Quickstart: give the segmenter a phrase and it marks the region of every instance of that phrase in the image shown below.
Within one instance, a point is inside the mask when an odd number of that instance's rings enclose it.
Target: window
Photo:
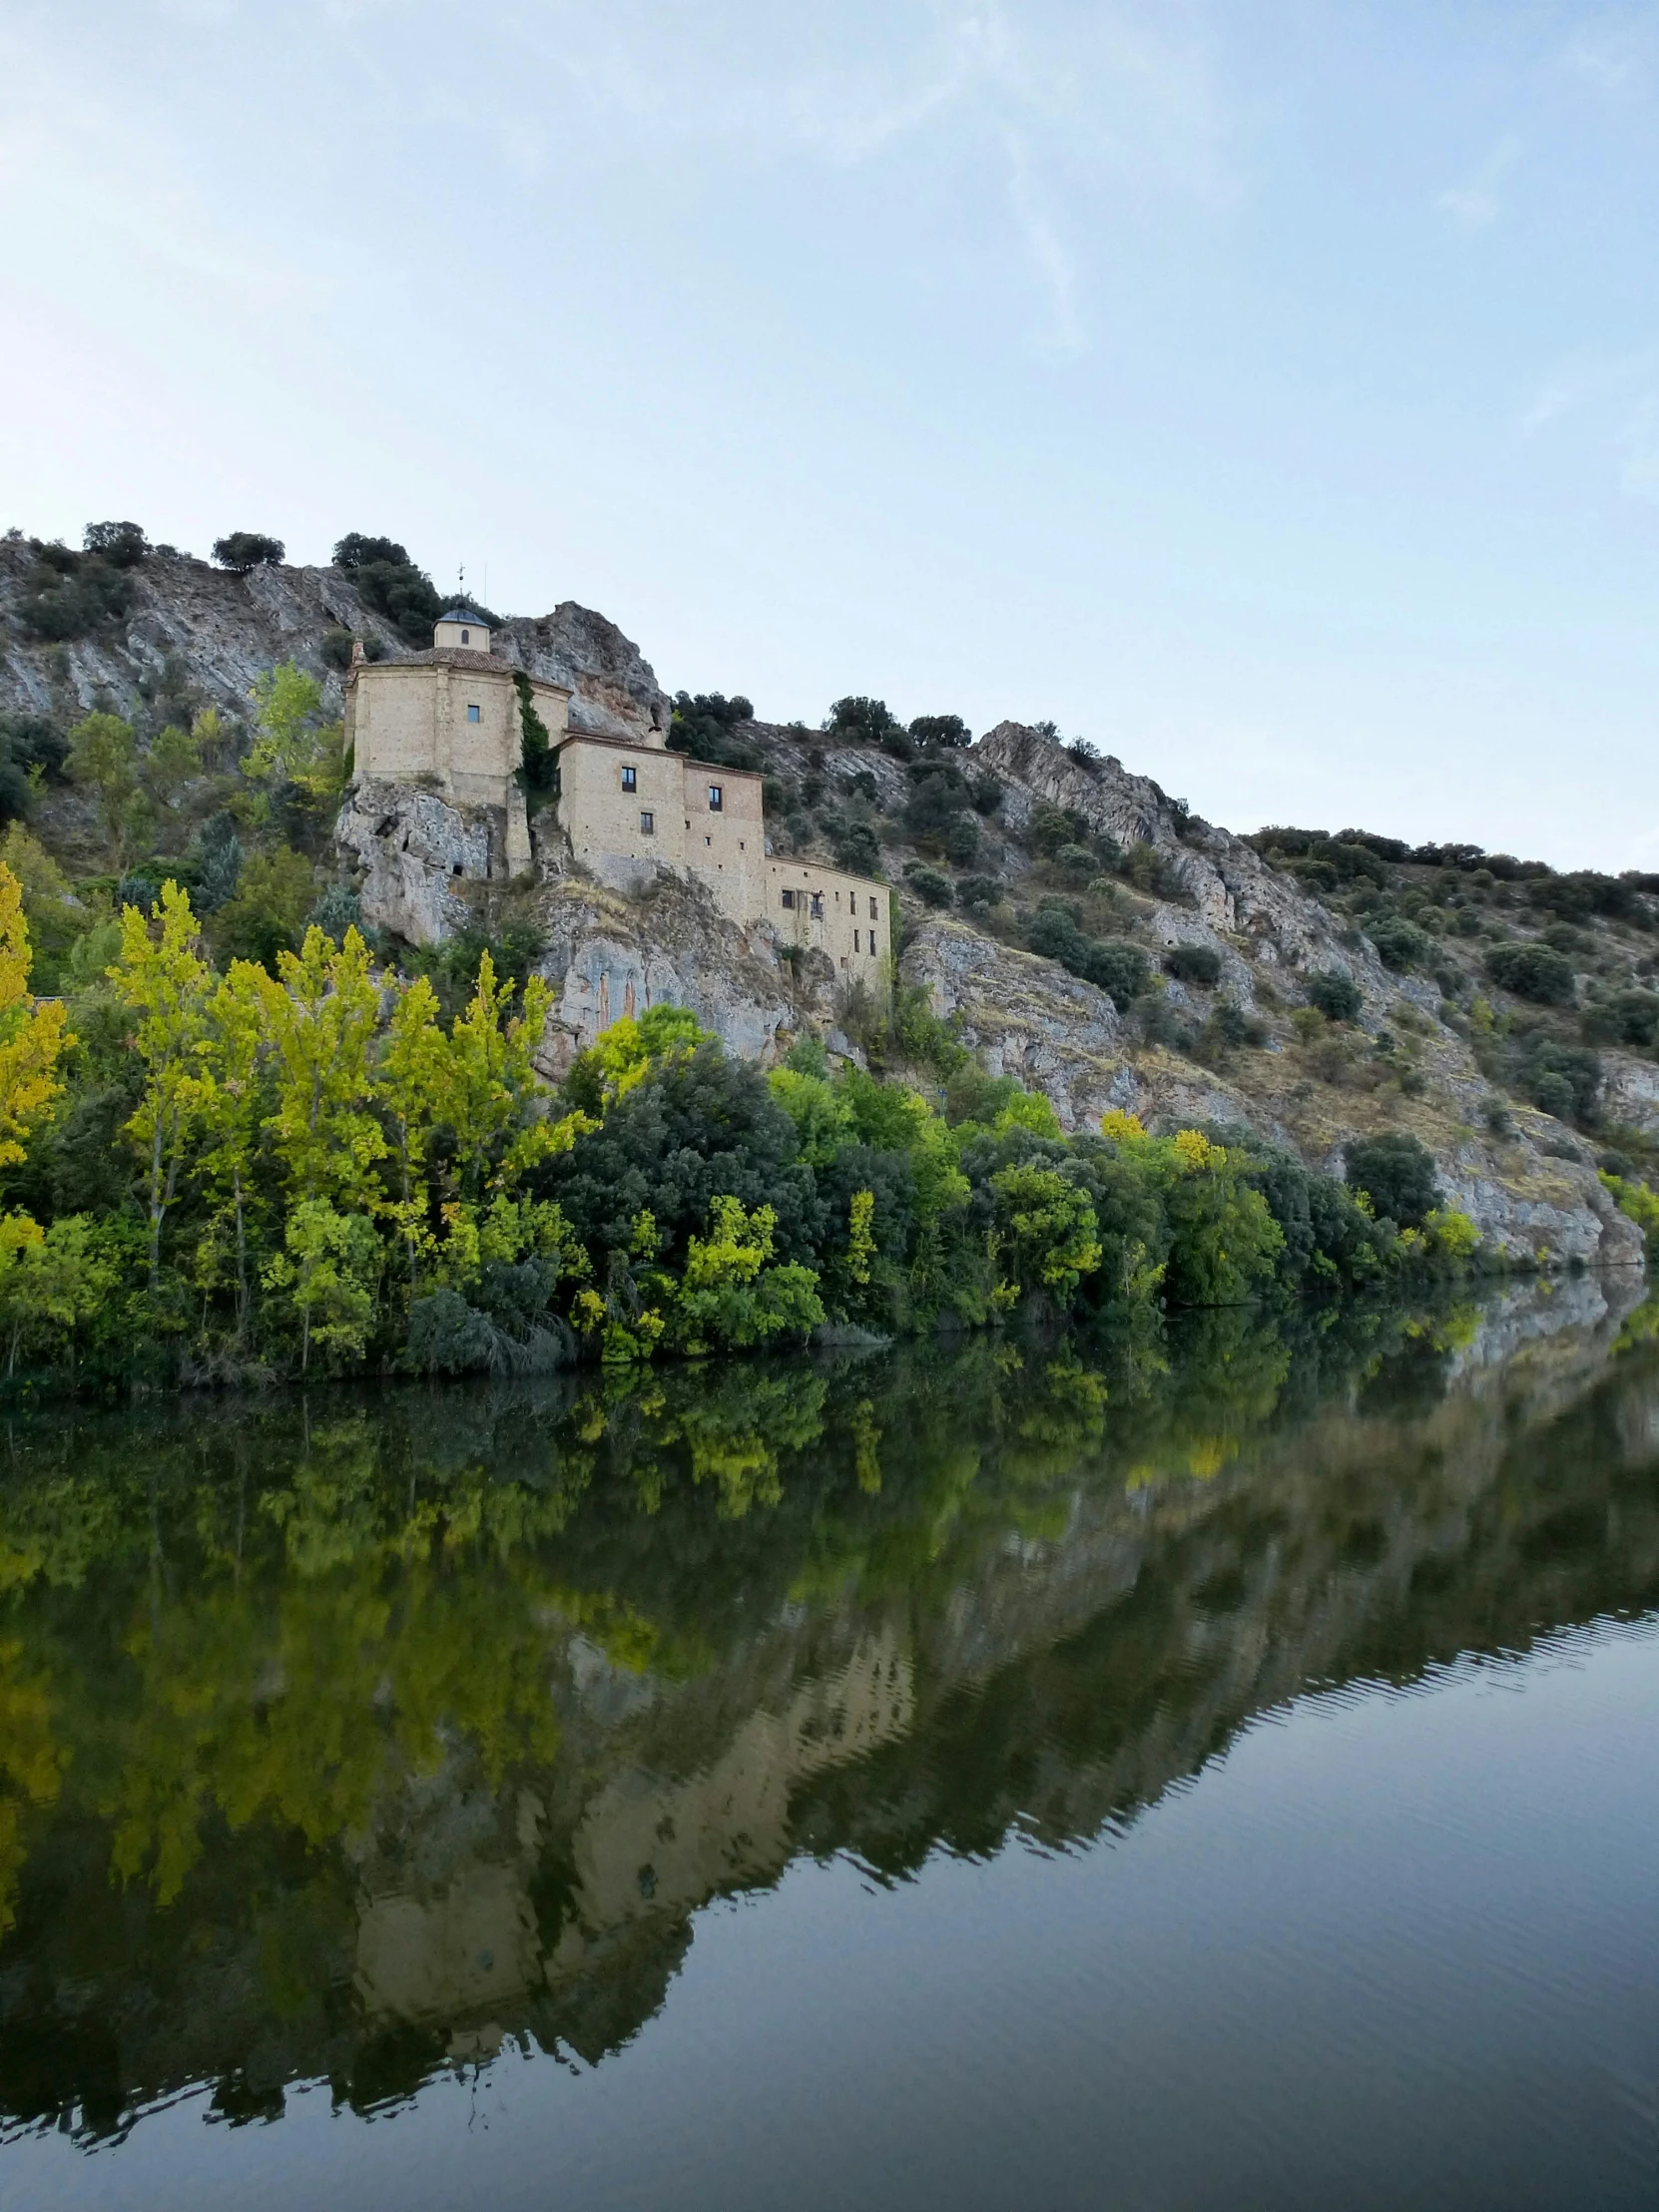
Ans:
[[[621,770],[621,787],[624,792],[631,793],[637,791],[637,769],[632,766],[624,766]]]
[[[869,916],[872,921],[878,919],[877,901],[872,895],[869,899]]]
[[[781,896],[782,906],[788,910],[794,910],[797,905],[797,892],[792,888],[783,888]]]
[[[469,723],[476,724],[481,721],[481,710],[479,704],[468,704],[466,710],[466,718]]]
[[[705,839],[706,846],[712,846],[712,836],[706,834]]]
[[[470,643],[470,630],[464,627],[461,632],[461,642],[464,647]]]
[[[822,892],[814,891],[811,895],[811,918],[822,920],[824,916],[824,897]]]
[[[640,829],[642,834],[650,835],[655,833],[654,812],[642,811],[640,815]]]
[[[717,784],[712,784],[708,786],[709,808],[711,812],[723,812],[723,787]]]

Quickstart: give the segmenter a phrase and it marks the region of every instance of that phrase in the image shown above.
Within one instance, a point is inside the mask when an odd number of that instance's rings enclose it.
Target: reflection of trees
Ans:
[[[0,1907],[13,2026],[0,2030],[0,2110],[54,2115],[79,2100],[106,2127],[133,2096],[212,2074],[227,2113],[266,2111],[293,2072],[325,2073],[359,2102],[403,2092],[443,2056],[449,2032],[420,2006],[506,2019],[599,2056],[657,2005],[685,1942],[686,1912],[717,1888],[771,1879],[793,1849],[848,1849],[897,1874],[936,1848],[994,1850],[1015,1820],[1057,1839],[1089,1838],[1201,1764],[1253,1712],[1315,1679],[1409,1675],[1428,1660],[1652,1597],[1659,1580],[1652,1354],[1638,1347],[1592,1389],[1595,1355],[1569,1333],[1491,1389],[1446,1391],[1471,1316],[1230,1312],[1191,1318],[1178,1335],[969,1343],[870,1359],[608,1377],[79,1420],[15,1432],[0,1533]],[[472,1987],[442,1967],[440,1932],[495,1920],[526,1952]],[[69,2023],[59,1989],[98,1990]]]

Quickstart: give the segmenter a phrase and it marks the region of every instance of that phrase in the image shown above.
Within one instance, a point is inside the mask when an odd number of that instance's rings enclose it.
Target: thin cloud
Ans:
[[[1481,164],[1460,184],[1441,193],[1436,204],[1466,233],[1476,233],[1497,221],[1503,209],[1498,188],[1518,162],[1522,147],[1518,139],[1506,135],[1492,150]]]
[[[1622,102],[1641,97],[1647,91],[1655,44],[1651,25],[1627,20],[1583,26],[1575,33],[1562,54],[1562,64],[1568,74],[1604,99]]]

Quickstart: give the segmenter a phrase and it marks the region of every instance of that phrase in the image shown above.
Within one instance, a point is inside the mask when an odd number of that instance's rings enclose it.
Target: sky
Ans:
[[[670,688],[747,693],[764,717],[819,722],[842,693],[878,694],[900,715],[1055,721],[1235,830],[1276,822],[1473,842],[1566,865],[1659,868],[1659,7],[1384,0],[0,0],[0,525],[76,543],[87,520],[124,517],[201,554],[230,529],[267,530],[314,562],[348,529],[398,537],[444,589],[457,575],[499,611],[533,615],[571,598],[616,620]]]

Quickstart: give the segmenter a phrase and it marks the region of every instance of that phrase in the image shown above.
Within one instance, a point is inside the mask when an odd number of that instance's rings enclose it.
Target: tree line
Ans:
[[[1367,1187],[1351,1188],[1236,1133],[1193,1130],[1156,1138],[1123,1113],[1068,1139],[1050,1104],[959,1054],[933,1095],[829,1060],[810,1038],[770,1072],[728,1055],[687,1009],[663,1005],[611,1025],[555,1088],[536,1067],[553,995],[544,978],[504,979],[483,949],[466,1002],[447,1021],[430,979],[379,965],[360,931],[308,928],[298,951],[214,965],[186,890],[169,880],[149,908],[126,904],[109,965],[66,1000],[31,995],[29,932],[17,877],[0,864],[0,1358],[9,1377],[49,1373],[160,1384],[325,1372],[526,1373],[582,1357],[621,1363],[800,1343],[827,1327],[895,1333],[992,1323],[1019,1308],[1069,1315],[1236,1303],[1320,1283],[1335,1288],[1470,1258],[1473,1226],[1440,1206],[1426,1158],[1377,1158]]]

